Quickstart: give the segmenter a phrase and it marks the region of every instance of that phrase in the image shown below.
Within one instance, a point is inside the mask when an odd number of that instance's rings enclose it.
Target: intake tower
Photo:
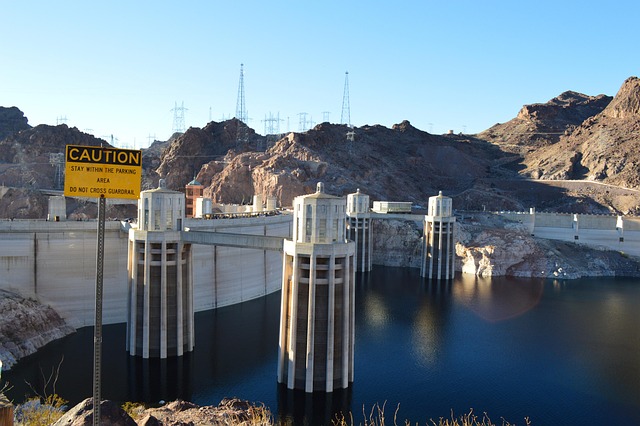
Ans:
[[[353,380],[354,340],[354,293],[355,271],[354,262],[355,244],[346,240],[345,230],[346,206],[344,198],[326,194],[322,183],[318,183],[317,193],[296,197],[293,204],[294,210],[293,239],[284,241],[283,269],[278,376],[278,382],[286,384],[287,388],[303,390],[307,392],[322,391],[331,392],[335,389],[347,388]]]

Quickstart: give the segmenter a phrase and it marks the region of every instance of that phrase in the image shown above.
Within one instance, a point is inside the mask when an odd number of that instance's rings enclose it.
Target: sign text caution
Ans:
[[[66,145],[65,180],[64,195],[78,197],[94,197],[138,199],[141,185],[142,157],[142,151],[113,148],[106,148],[94,146],[82,146]]]

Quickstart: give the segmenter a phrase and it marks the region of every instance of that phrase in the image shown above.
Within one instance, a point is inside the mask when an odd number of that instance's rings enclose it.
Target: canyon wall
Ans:
[[[3,369],[8,370],[21,358],[34,353],[41,347],[52,341],[72,333],[76,330],[67,324],[53,308],[43,305],[33,299],[26,299],[14,293],[0,290],[0,358],[3,364]]]

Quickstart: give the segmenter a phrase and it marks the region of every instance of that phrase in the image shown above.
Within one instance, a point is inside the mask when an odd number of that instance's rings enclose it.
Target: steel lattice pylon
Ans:
[[[349,91],[348,70],[345,73],[345,79],[343,97],[342,107],[341,120],[341,124],[345,124],[350,127],[351,126],[350,119],[350,110]]]

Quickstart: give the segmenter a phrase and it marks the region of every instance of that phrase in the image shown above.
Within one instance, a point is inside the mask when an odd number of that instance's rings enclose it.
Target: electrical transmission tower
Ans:
[[[188,110],[188,109],[184,107],[184,102],[182,102],[180,107],[177,106],[177,102],[174,103],[174,108],[169,111],[174,112],[173,125],[173,133],[184,133],[186,129],[185,128],[185,119],[184,112]]]
[[[241,64],[239,81],[237,101],[235,118],[236,118],[246,124],[248,124],[248,114],[246,109],[245,98],[244,85],[244,81],[243,64]]]
[[[112,134],[108,135],[103,135],[99,137],[105,140],[109,139],[111,147],[116,147],[116,144],[117,146],[119,142],[119,138],[116,137]]]
[[[248,140],[248,129],[247,125],[248,121],[248,113],[246,109],[244,86],[244,79],[243,64],[241,64],[238,91],[236,110],[235,118],[240,121],[237,125],[236,138],[236,147],[238,150],[242,146],[247,144]]]
[[[65,160],[64,153],[49,153],[50,164],[55,167],[54,178],[54,189],[61,189],[63,186],[64,178],[63,180],[64,174],[64,164]]]
[[[328,111],[324,111],[322,112],[323,116],[323,122],[329,122],[330,118],[330,112]]]
[[[342,107],[341,120],[341,124],[345,124],[349,127],[351,127],[350,118],[350,109],[349,94],[349,90],[348,71],[345,71],[345,79],[343,97]]]
[[[279,113],[275,116],[270,112],[268,118],[265,114],[264,125],[264,133],[267,146],[265,148],[262,144],[259,139],[257,146],[257,151],[264,151],[272,145],[278,138],[280,134],[280,122],[285,120],[279,118]]]
[[[270,112],[268,118],[265,114],[265,119],[263,120],[264,124],[264,132],[265,136],[268,135],[275,135],[280,134],[280,122],[285,120],[280,119],[279,113],[275,116]]]
[[[303,112],[302,113],[298,113],[299,119],[299,129],[298,127],[299,132],[304,132],[310,128],[313,124],[312,120],[307,118],[309,113]]]

